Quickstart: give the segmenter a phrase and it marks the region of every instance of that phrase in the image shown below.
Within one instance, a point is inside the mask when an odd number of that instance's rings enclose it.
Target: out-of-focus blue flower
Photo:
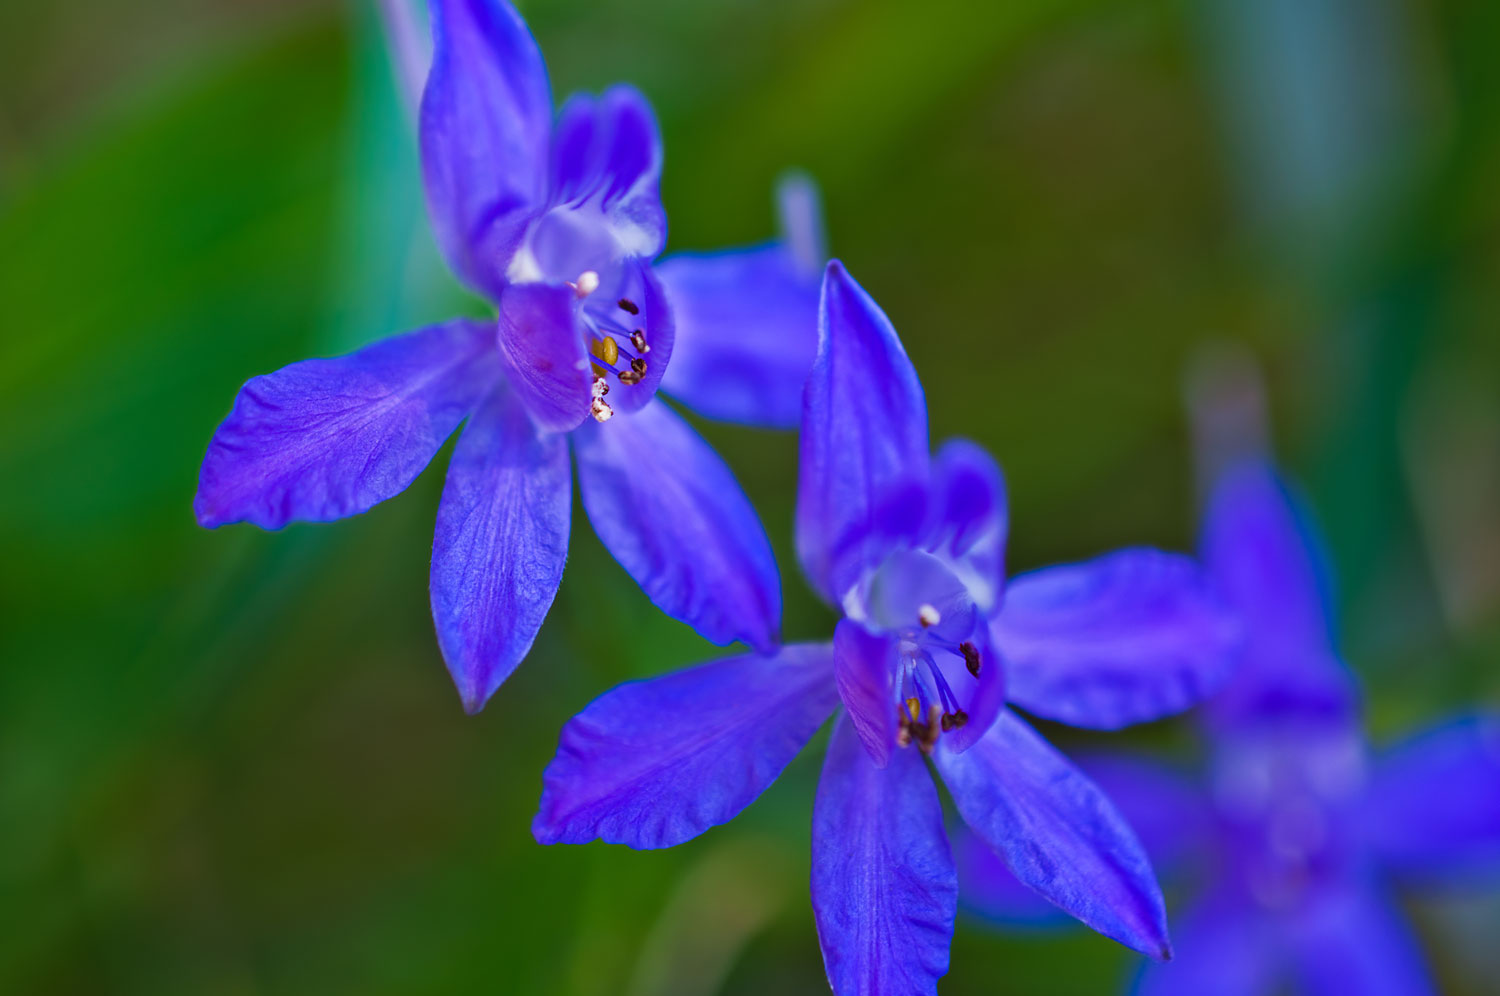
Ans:
[[[1236,674],[1200,714],[1212,748],[1204,784],[1144,760],[1104,758],[1083,765],[1130,817],[1155,861],[1167,866],[1193,861],[1208,880],[1177,929],[1176,958],[1169,966],[1145,966],[1136,990],[1149,996],[1185,996],[1207,992],[1261,996],[1275,992],[1389,994],[1401,996],[1434,992],[1415,943],[1389,896],[1390,884],[1500,873],[1500,717],[1469,716],[1446,722],[1372,758],[1360,733],[1357,691],[1335,648],[1322,561],[1309,522],[1273,469],[1262,459],[1239,460],[1219,476],[1202,533],[1202,557],[1220,594],[1242,614],[1247,638]],[[963,882],[977,909],[1012,913],[1017,887],[1004,871],[976,859],[965,867]]]
[[[952,441],[930,458],[923,390],[889,320],[836,261],[822,282],[816,359],[804,393],[797,541],[804,571],[819,593],[844,611],[831,644],[787,646],[774,656],[739,656],[619,687],[596,700],[566,726],[546,778],[533,833],[541,843],[608,841],[640,848],[672,847],[730,819],[762,793],[841,703],[814,808],[812,898],[829,980],[837,993],[931,993],[946,970],[958,888],[937,793],[921,759],[930,755],[967,824],[1035,891],[1100,932],[1158,958],[1169,954],[1162,900],[1143,848],[1101,791],[1004,705],[1006,701],[1079,725],[1109,729],[1179,711],[1212,689],[1231,659],[1237,631],[1189,559],[1149,549],[1124,550],[1087,563],[1049,568],[1005,582],[1003,560],[1008,524],[1005,487],[995,461],[973,444]]]
[[[675,326],[664,288],[650,265],[665,241],[666,222],[658,191],[663,152],[652,110],[639,92],[625,86],[568,99],[554,118],[543,58],[522,19],[504,0],[434,0],[431,6],[434,52],[420,111],[420,139],[429,217],[438,243],[456,276],[496,305],[497,320],[455,320],[376,343],[346,357],[303,361],[247,382],[210,444],[200,475],[194,512],[207,528],[244,520],[272,530],[294,520],[329,521],[362,512],[406,489],[464,419],[438,512],[431,571],[432,609],[443,654],[468,711],[478,710],[527,653],[558,588],[566,557],[571,501],[570,439],[584,506],[603,543],[659,607],[719,644],[742,640],[762,652],[776,649],[780,609],[779,580],[765,531],[727,466],[686,423],[654,396],[674,353]],[[700,339],[711,287],[695,295],[686,264],[682,296],[692,335]]]

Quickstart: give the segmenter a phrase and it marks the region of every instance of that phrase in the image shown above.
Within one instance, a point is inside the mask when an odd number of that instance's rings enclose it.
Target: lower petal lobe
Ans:
[[[1108,730],[1165,717],[1189,708],[1213,692],[1227,678],[1236,660],[1238,628],[1211,592],[1202,573],[1192,559],[1147,548],[1120,550],[1084,563],[1047,568],[1015,578],[991,630],[1006,668],[1010,700],[1033,714],[1075,726]]]
[[[556,431],[566,431],[579,425],[589,414],[591,377],[577,313],[577,300],[573,289],[561,284],[533,283],[509,285],[500,296],[497,345],[510,383],[540,426]]]
[[[341,358],[305,360],[247,382],[236,397],[233,410],[216,431],[202,465],[194,510],[200,524],[210,528],[241,520],[274,530],[294,520],[329,521],[360,513],[404,490],[431,460],[447,438],[480,401],[499,375],[493,352],[493,326],[481,322],[458,320],[383,340]]]
[[[546,770],[541,805],[531,828],[539,843],[583,843],[597,838],[639,849],[672,847],[732,819],[773,782],[836,707],[830,647],[814,645],[788,646],[772,657],[746,655],[712,662],[658,678],[623,685],[598,698],[563,728],[557,754]]]
[[[618,416],[604,425],[588,423],[573,435],[582,499],[595,530],[606,547],[661,611],[694,627],[705,638],[721,644],[742,640],[763,653],[776,649],[781,609],[779,577],[769,543],[756,513],[726,465],[697,433],[658,399],[636,413]]]
[[[567,554],[571,505],[571,474],[565,437],[537,433],[518,397],[500,384],[471,419],[455,447],[438,513],[431,566],[431,603],[439,644],[467,712],[477,712],[528,652],[559,587]]]
[[[814,809],[811,893],[819,939],[830,985],[837,996],[933,995],[939,978],[946,973],[957,905],[957,880],[944,828],[938,793],[916,750],[897,751],[886,769],[873,766],[847,718],[840,717],[831,738]]]
[[[1012,713],[1003,712],[982,740],[959,755],[940,746],[933,755],[961,815],[970,828],[1002,856],[1015,877],[1098,932],[1159,960],[1169,957],[1163,900],[1148,858],[1134,834],[1100,790],[1059,753]]]
[[[1476,875],[1493,883],[1500,874],[1500,714],[1463,717],[1424,732],[1399,745],[1377,760],[1358,820],[1371,845],[1386,867],[1404,877],[1440,881],[1472,880]]]

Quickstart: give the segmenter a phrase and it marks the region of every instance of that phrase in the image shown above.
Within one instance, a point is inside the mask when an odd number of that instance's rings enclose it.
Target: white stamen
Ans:
[[[918,619],[923,628],[929,628],[938,624],[941,620],[941,616],[938,610],[930,604],[924,603],[918,608]]]
[[[602,423],[606,422],[614,416],[614,411],[610,405],[605,402],[600,398],[596,397],[591,401],[590,412],[592,416],[597,422]]]
[[[601,399],[609,392],[610,388],[604,377],[595,377],[591,385],[591,397],[596,400]]]
[[[577,297],[581,299],[587,297],[598,289],[600,282],[599,276],[596,271],[589,270],[580,274],[574,286]]]

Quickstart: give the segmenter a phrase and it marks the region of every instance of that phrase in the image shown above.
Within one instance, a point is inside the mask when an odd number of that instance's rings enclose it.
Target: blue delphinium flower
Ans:
[[[931,993],[946,970],[958,889],[938,796],[921,758],[930,755],[964,819],[1034,890],[1102,933],[1158,958],[1168,954],[1162,900],[1144,851],[1104,795],[1004,704],[1082,725],[1111,728],[1181,710],[1211,689],[1229,661],[1235,630],[1188,558],[1138,548],[1020,576],[1005,589],[1003,556],[1008,527],[1005,489],[997,464],[973,443],[951,442],[929,458],[925,401],[915,372],[886,316],[835,260],[827,269],[821,293],[816,361],[805,389],[796,544],[804,570],[819,594],[844,611],[831,644],[787,646],[774,656],[738,656],[620,687],[594,701],[563,729],[532,831],[540,843],[608,841],[645,849],[674,846],[730,819],[764,791],[840,704],[814,808],[812,899],[829,981],[837,993]]]
[[[438,512],[431,571],[431,604],[441,648],[467,710],[477,711],[526,654],[552,601],[563,571],[570,525],[572,447],[584,507],[605,546],[661,609],[719,644],[740,640],[763,652],[776,648],[780,610],[779,578],[761,523],[728,468],[690,427],[654,396],[674,353],[674,319],[651,262],[663,245],[667,225],[658,190],[663,151],[652,111],[639,92],[624,86],[567,100],[553,120],[547,75],[539,50],[518,13],[500,0],[436,0],[431,6],[435,53],[421,104],[420,140],[428,210],[437,241],[456,276],[497,306],[497,320],[459,319],[385,340],[345,357],[304,361],[247,382],[211,442],[200,475],[195,514],[207,528],[244,520],[274,530],[293,520],[327,521],[359,513],[407,488],[463,420],[469,421],[455,448]],[[693,287],[694,266],[687,260],[672,271],[681,279],[691,351],[726,334],[701,327],[713,288]],[[756,369],[752,352],[727,376],[774,379],[781,368]],[[742,282],[722,288],[743,305],[752,289]],[[675,381],[711,395],[690,377]]]
[[[1132,819],[1154,859],[1169,866],[1193,862],[1207,880],[1176,931],[1176,960],[1169,966],[1146,966],[1136,988],[1149,996],[1295,993],[1424,994],[1434,992],[1414,940],[1388,895],[1392,883],[1500,874],[1500,717],[1468,716],[1441,724],[1372,759],[1361,734],[1356,686],[1336,650],[1321,564],[1308,520],[1268,462],[1247,458],[1223,471],[1209,508],[1202,538],[1202,557],[1224,598],[1241,612],[1247,634],[1242,663],[1223,691],[1199,712],[1212,749],[1204,785],[1196,785],[1180,772],[1139,759],[1108,757],[1084,765]],[[976,850],[962,880],[980,908],[1014,908],[1015,881]]]

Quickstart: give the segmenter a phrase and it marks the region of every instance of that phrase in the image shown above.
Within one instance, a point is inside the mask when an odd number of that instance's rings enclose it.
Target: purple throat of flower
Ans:
[[[590,414],[599,423],[606,422],[614,416],[614,409],[605,399],[611,390],[610,377],[627,388],[640,384],[648,369],[647,356],[651,351],[644,329],[636,326],[641,307],[627,297],[621,297],[611,306],[601,306],[590,299],[599,290],[600,280],[597,272],[591,270],[581,273],[576,281],[569,282],[579,300],[586,303],[580,310],[592,373]]]
[[[959,704],[959,697],[944,676],[932,655],[934,650],[962,657],[969,675],[977,681],[984,665],[976,643],[969,640],[954,642],[939,635],[935,629],[943,620],[936,606],[924,603],[918,609],[918,627],[897,632],[897,666],[895,686],[900,698],[897,704],[897,745],[903,748],[916,744],[924,753],[930,753],[942,734],[965,727],[969,717]]]

